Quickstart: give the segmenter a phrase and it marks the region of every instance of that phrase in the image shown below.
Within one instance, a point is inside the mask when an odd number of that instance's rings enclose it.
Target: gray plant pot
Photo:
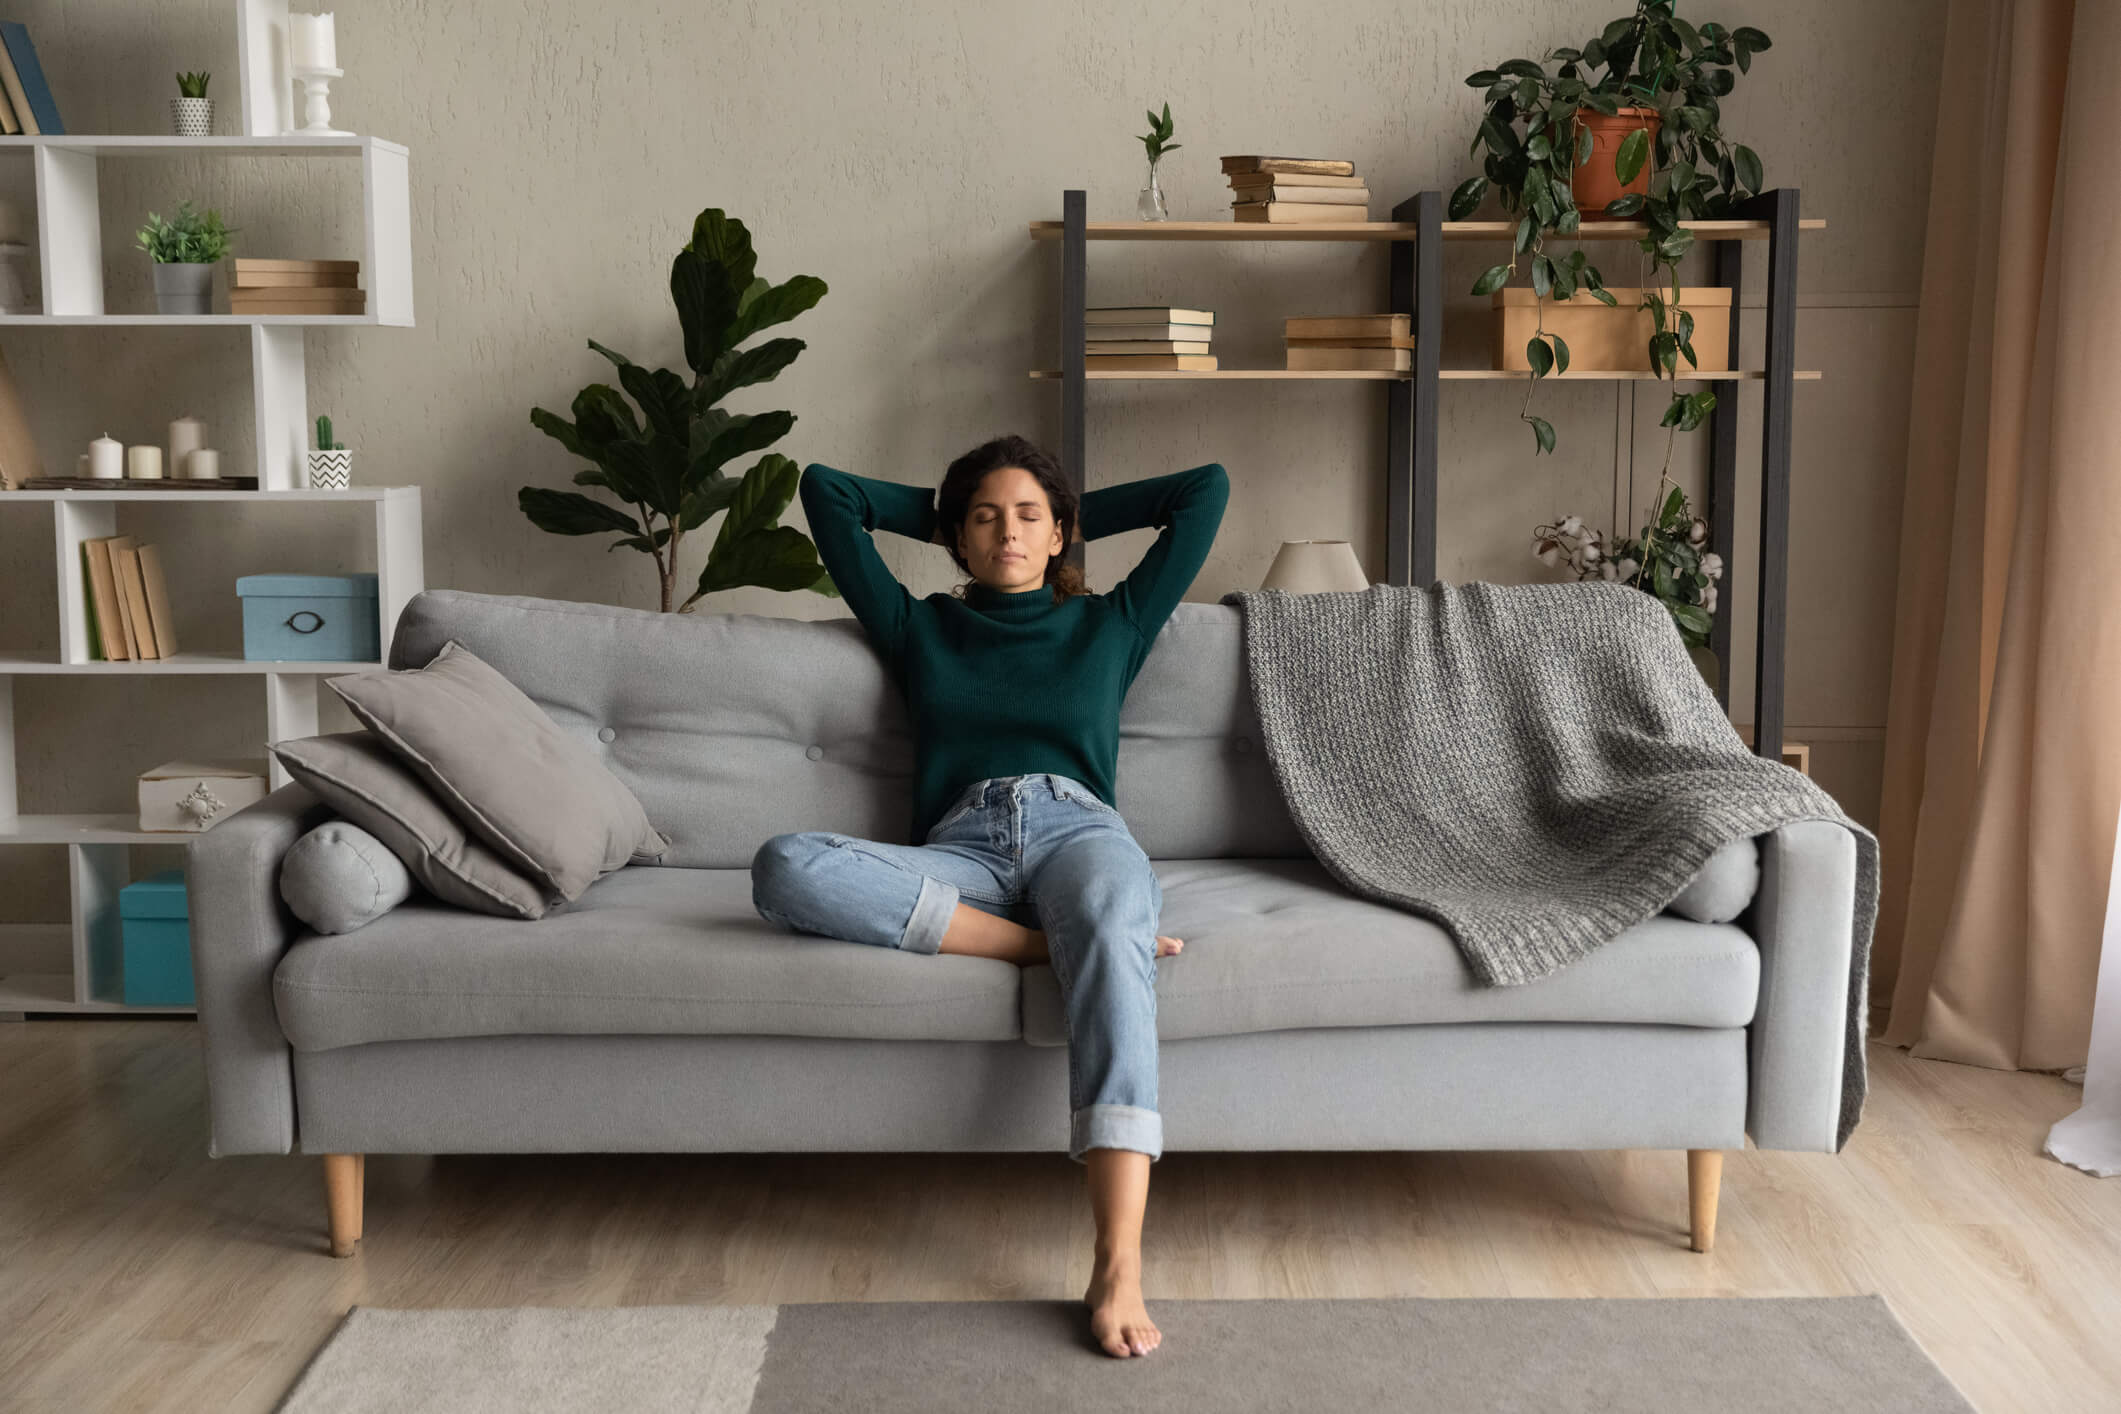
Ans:
[[[158,313],[168,315],[211,313],[212,276],[214,265],[206,263],[155,263],[152,268]]]

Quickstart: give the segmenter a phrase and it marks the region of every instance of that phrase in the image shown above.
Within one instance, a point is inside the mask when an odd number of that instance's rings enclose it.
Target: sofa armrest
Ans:
[[[329,809],[303,787],[289,783],[190,841],[187,868],[193,968],[205,1053],[211,1120],[209,1154],[290,1153],[296,1140],[291,1054],[273,1005],[272,972],[299,928],[278,894],[278,869],[283,856],[299,837],[331,815]]]
[[[1758,1148],[1834,1152],[1843,1094],[1842,1080],[1848,1040],[1857,865],[1857,839],[1846,827],[1828,820],[1792,822],[1760,837],[1760,882],[1746,925],[1761,953],[1758,1001],[1749,1030],[1749,1077],[1746,1127]]]

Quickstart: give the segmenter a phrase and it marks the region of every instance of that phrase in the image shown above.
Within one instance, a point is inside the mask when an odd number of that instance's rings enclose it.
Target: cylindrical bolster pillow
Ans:
[[[281,864],[279,885],[282,898],[297,917],[321,934],[346,933],[369,923],[403,902],[413,890],[412,880],[403,862],[372,834],[344,820],[330,820],[298,838]]]
[[[1750,904],[1758,887],[1760,875],[1758,848],[1753,837],[1739,837],[1718,848],[1706,861],[1698,874],[1667,907],[1670,911],[1700,922],[1728,922],[1738,917]]]

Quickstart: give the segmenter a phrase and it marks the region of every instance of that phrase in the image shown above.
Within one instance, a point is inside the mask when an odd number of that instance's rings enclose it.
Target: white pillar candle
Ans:
[[[192,451],[189,455],[186,463],[185,474],[189,479],[212,479],[219,478],[218,451],[213,449],[200,448]]]
[[[106,434],[92,441],[89,446],[90,477],[102,479],[116,479],[123,477],[123,447],[117,440],[109,438]]]
[[[167,468],[172,476],[181,477],[190,475],[186,461],[191,453],[204,445],[206,440],[206,424],[187,414],[169,424]]]
[[[153,445],[136,445],[126,448],[126,476],[131,479],[161,479],[163,475],[163,456],[161,447]]]
[[[289,13],[292,65],[296,68],[336,68],[334,15],[331,11],[317,14]]]

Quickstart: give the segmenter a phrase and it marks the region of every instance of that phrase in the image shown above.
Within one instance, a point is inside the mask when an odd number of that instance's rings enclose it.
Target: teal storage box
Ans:
[[[240,577],[236,587],[242,603],[245,660],[375,662],[380,659],[378,583],[374,572],[338,575],[263,574]]]
[[[126,1005],[196,1005],[184,871],[180,868],[164,871],[126,885],[119,892],[122,939],[122,995]]]

